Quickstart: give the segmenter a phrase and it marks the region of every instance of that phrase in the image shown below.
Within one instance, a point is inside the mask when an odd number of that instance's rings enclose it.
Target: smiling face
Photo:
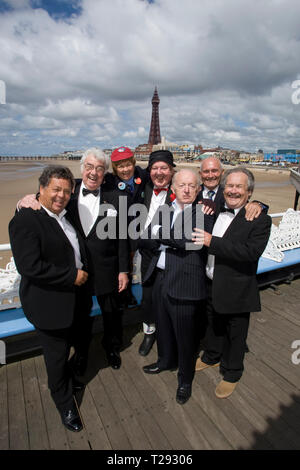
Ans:
[[[71,182],[69,180],[58,178],[52,177],[48,185],[44,187],[40,185],[40,193],[39,202],[46,208],[52,212],[57,215],[61,213],[68,203],[70,199],[72,190]]]
[[[248,189],[248,179],[247,175],[241,172],[237,172],[229,174],[226,180],[225,185],[224,192],[224,196],[227,206],[232,209],[236,209],[242,207],[246,205],[252,193]]]
[[[155,187],[160,188],[161,188],[165,187],[169,185],[172,179],[174,171],[172,167],[166,163],[162,161],[159,161],[152,164],[150,171],[150,176],[153,183]]]
[[[202,163],[201,168],[199,172],[201,177],[202,182],[209,190],[213,190],[219,185],[221,177],[223,172],[221,164],[217,158],[206,158]]]
[[[104,178],[105,170],[105,165],[102,161],[97,159],[93,154],[88,155],[83,164],[82,173],[82,178],[83,182],[87,189],[92,190],[98,189],[102,183]]]
[[[122,180],[126,181],[133,177],[135,168],[134,164],[131,158],[126,160],[120,161],[119,162],[115,162],[115,169],[118,177]]]

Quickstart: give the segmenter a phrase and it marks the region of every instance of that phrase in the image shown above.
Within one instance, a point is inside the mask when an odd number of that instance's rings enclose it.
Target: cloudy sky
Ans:
[[[300,0],[174,0],[0,0],[0,98],[3,102],[3,82],[6,89],[6,104],[0,104],[0,155],[47,155],[71,149],[81,149],[93,146],[108,148],[124,145],[133,147],[148,141],[151,112],[151,99],[156,85],[160,95],[160,118],[161,134],[172,142],[201,144],[205,147],[220,146],[243,150],[275,151],[279,148],[300,148],[300,87]]]

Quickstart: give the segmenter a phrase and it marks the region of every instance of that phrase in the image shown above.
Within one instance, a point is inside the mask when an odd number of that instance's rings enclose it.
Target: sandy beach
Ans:
[[[8,224],[14,213],[17,201],[25,194],[36,192],[38,188],[38,179],[43,167],[50,163],[48,161],[40,162],[31,161],[29,162],[0,162],[0,201],[1,213],[0,236],[0,244],[9,243],[8,228]],[[284,169],[252,169],[256,179],[256,187],[252,199],[256,199],[264,202],[270,206],[269,213],[283,212],[294,204],[295,190],[294,186],[289,183],[289,171]],[[69,166],[75,177],[80,177],[80,166],[78,161],[55,161],[55,163]],[[197,169],[199,166],[199,162],[177,164],[177,168],[181,168],[185,167]],[[9,257],[9,253],[3,252],[0,255],[3,258],[0,264],[1,268]],[[146,166],[146,161],[139,164],[144,167]]]

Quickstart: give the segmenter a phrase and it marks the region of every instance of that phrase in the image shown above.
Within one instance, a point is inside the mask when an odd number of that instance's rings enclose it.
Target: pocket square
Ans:
[[[117,210],[113,209],[108,209],[107,214],[108,218],[109,216],[112,217],[116,217],[117,215]]]

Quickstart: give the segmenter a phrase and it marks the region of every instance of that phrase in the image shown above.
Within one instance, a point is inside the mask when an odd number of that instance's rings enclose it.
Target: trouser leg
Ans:
[[[175,334],[171,319],[168,311],[166,295],[164,291],[164,272],[157,272],[153,288],[153,305],[157,313],[156,320],[157,352],[158,350],[158,364],[160,368],[167,369],[172,368],[177,366],[178,356],[177,346]]]
[[[37,329],[38,336],[43,349],[44,357],[48,378],[48,385],[55,404],[59,411],[70,409],[73,405],[72,383],[72,379],[68,364],[68,359],[71,345],[70,336],[70,329],[52,330],[43,330]]]
[[[249,325],[250,314],[249,312],[235,315],[221,315],[224,317],[223,321],[225,325],[224,329],[226,330],[224,337],[223,349],[220,368],[220,372],[224,375],[224,380],[231,382],[237,382],[242,376],[244,368],[243,364],[245,352],[245,348]]]
[[[201,359],[207,364],[211,365],[215,364],[219,362],[222,354],[224,333],[223,324],[220,320],[221,320],[220,315],[216,313],[214,309],[212,304],[211,291],[211,284],[208,287],[208,296],[206,304],[206,310],[207,326],[204,343],[204,352]]]
[[[102,344],[107,353],[113,351],[119,352],[121,348],[123,340],[123,332],[122,319],[123,311],[119,307],[118,296],[118,292],[97,296],[97,299],[101,309],[103,317],[103,324],[104,330]]]

